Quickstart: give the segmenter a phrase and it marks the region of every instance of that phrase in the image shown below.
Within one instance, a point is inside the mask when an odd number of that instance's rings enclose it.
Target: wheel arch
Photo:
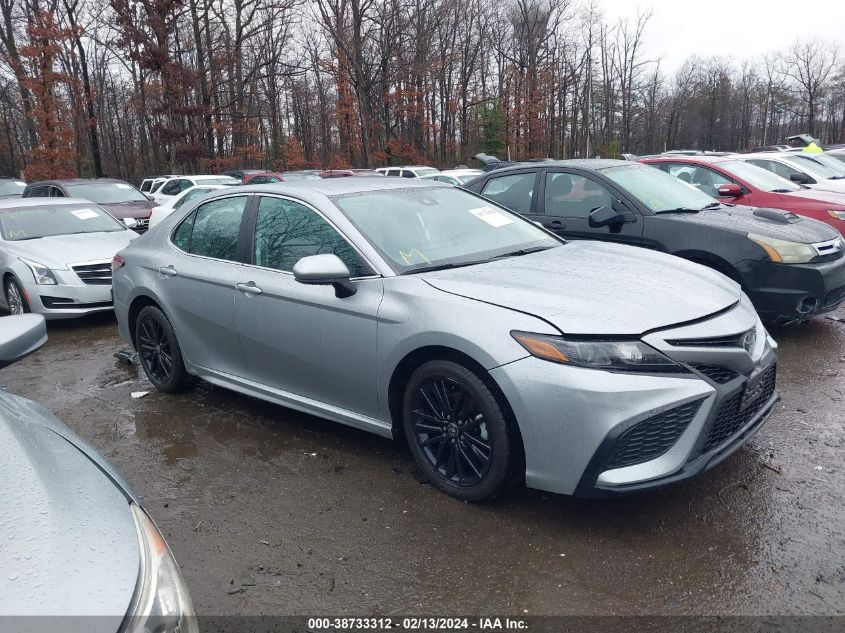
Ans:
[[[674,255],[715,270],[723,274],[738,283],[742,284],[742,279],[734,266],[729,262],[720,256],[708,251],[692,250],[686,250],[673,253]]]
[[[167,315],[164,309],[158,300],[147,294],[139,294],[131,300],[127,314],[127,325],[129,334],[133,348],[137,348],[136,337],[136,324],[137,318],[143,308],[148,306],[152,306],[157,308]]]

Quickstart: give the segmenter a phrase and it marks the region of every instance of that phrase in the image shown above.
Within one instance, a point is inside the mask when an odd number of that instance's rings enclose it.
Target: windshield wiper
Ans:
[[[535,247],[530,247],[516,250],[492,257],[484,261],[492,261],[512,257],[525,255],[550,249],[555,247],[553,246],[537,246]]]
[[[721,207],[722,203],[718,201],[714,201],[714,202],[708,204],[704,206],[701,210],[715,209]]]
[[[775,193],[790,193],[794,191],[792,190],[787,189],[779,188],[781,189],[776,189],[770,190],[770,192]]]
[[[424,272],[430,272],[450,269],[474,265],[485,262],[490,260],[472,260],[474,261],[462,262],[453,262],[416,268],[408,271],[404,274],[412,274]]]
[[[702,210],[697,208],[677,207],[679,208],[661,210],[656,212],[660,214],[667,213],[697,213]]]

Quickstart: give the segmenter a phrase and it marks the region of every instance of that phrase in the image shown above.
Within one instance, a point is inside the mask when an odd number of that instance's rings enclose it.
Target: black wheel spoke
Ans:
[[[446,441],[446,437],[444,433],[439,435],[435,435],[431,436],[425,440],[420,443],[420,447],[428,447]]]
[[[455,444],[449,443],[449,456],[448,461],[446,467],[445,475],[446,479],[452,479],[454,476],[456,471],[457,451]]]
[[[463,432],[467,433],[476,429],[484,421],[483,414],[479,412],[474,416],[469,419],[463,426]]]
[[[459,443],[458,448],[459,455],[465,463],[470,466],[474,473],[477,478],[481,479],[482,477],[481,471],[478,469],[469,456]]]
[[[441,419],[435,416],[429,414],[420,409],[415,409],[417,410],[413,410],[413,413],[418,416],[422,417],[428,420],[436,423],[439,425],[442,421]]]
[[[427,433],[441,433],[442,431],[441,426],[430,425],[419,422],[415,425],[415,429]]]
[[[477,437],[467,433],[463,436],[466,441],[475,448],[480,450],[487,454],[491,453],[490,452],[490,445],[484,442],[484,441]]]

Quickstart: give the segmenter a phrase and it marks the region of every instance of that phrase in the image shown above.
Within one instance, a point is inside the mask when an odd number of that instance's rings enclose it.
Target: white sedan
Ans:
[[[187,202],[198,197],[202,196],[211,191],[228,187],[231,185],[211,184],[204,184],[190,187],[179,195],[173,196],[166,200],[159,206],[153,208],[151,214],[149,222],[149,228],[153,227]]]
[[[241,181],[228,176],[202,175],[191,175],[187,176],[180,176],[171,178],[162,185],[152,195],[155,201],[162,203],[172,198],[176,198],[182,193],[195,186],[220,185],[227,185],[232,186],[241,184]]]

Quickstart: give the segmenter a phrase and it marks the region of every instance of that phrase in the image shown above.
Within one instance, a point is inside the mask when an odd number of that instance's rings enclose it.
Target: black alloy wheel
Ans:
[[[406,386],[403,408],[403,421],[410,448],[417,462],[434,485],[451,495],[466,500],[477,501],[493,497],[505,488],[513,478],[514,428],[491,390],[489,377],[485,380],[467,367],[451,361],[439,360],[426,363],[413,373]]]
[[[136,321],[136,335],[135,340],[140,362],[148,378],[160,391],[175,392],[182,390],[187,384],[187,374],[173,328],[164,314],[157,307],[149,306],[142,309]]]

